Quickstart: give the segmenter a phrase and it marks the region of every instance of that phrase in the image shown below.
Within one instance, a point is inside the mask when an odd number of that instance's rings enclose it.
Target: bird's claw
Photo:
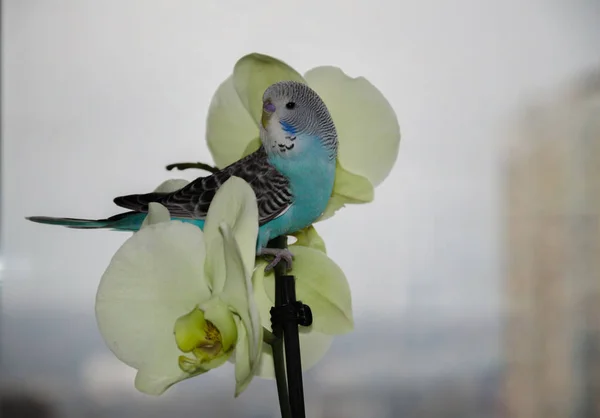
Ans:
[[[268,256],[274,256],[273,260],[265,267],[265,272],[269,272],[277,265],[282,261],[285,261],[286,265],[286,270],[290,270],[292,267],[293,254],[287,249],[264,248],[259,255]]]

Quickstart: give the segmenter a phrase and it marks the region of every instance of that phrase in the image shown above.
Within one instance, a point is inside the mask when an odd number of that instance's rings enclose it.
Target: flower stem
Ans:
[[[219,171],[218,167],[211,166],[211,165],[199,162],[189,162],[185,163],[175,163],[167,165],[166,168],[169,172],[174,169],[183,170],[194,168],[195,169],[201,169],[207,171],[211,173],[215,173]]]
[[[283,353],[283,339],[281,335],[278,337],[273,333],[266,329],[263,329],[263,341],[271,346],[273,356],[276,382],[279,401],[282,418],[292,418],[292,415],[289,400],[285,368],[285,359]]]
[[[282,337],[276,339],[272,345],[273,356],[275,372],[276,383],[280,407],[282,418],[291,418],[293,417],[290,404],[286,379],[285,362],[283,346],[283,338]]]

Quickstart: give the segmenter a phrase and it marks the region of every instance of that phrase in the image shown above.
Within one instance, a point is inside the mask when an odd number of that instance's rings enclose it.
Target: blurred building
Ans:
[[[600,417],[600,98],[600,70],[566,92],[562,92],[524,115],[516,130],[514,145],[508,155],[504,188],[506,261],[505,300],[507,312],[504,337],[505,381],[504,399],[506,416],[517,418],[585,418]]]
[[[30,393],[20,393],[12,391],[2,390],[0,393],[0,417],[5,418],[55,418],[56,416],[53,405],[45,399]]]

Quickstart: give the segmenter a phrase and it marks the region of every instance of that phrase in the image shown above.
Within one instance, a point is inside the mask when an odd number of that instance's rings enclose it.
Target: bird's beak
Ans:
[[[263,110],[262,116],[261,119],[261,123],[264,129],[267,129],[267,126],[269,122],[271,116],[272,115]]]
[[[263,110],[261,119],[261,123],[264,129],[266,129],[271,117],[275,110],[275,107],[270,100],[266,100],[263,104]]]

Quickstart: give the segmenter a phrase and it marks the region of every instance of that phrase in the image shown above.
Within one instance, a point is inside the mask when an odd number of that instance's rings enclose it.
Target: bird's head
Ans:
[[[267,152],[274,153],[284,156],[291,156],[307,148],[316,141],[321,144],[335,157],[337,153],[337,133],[328,109],[317,93],[305,84],[293,81],[283,81],[271,85],[265,92],[263,96],[263,110],[261,120],[261,139]]]

